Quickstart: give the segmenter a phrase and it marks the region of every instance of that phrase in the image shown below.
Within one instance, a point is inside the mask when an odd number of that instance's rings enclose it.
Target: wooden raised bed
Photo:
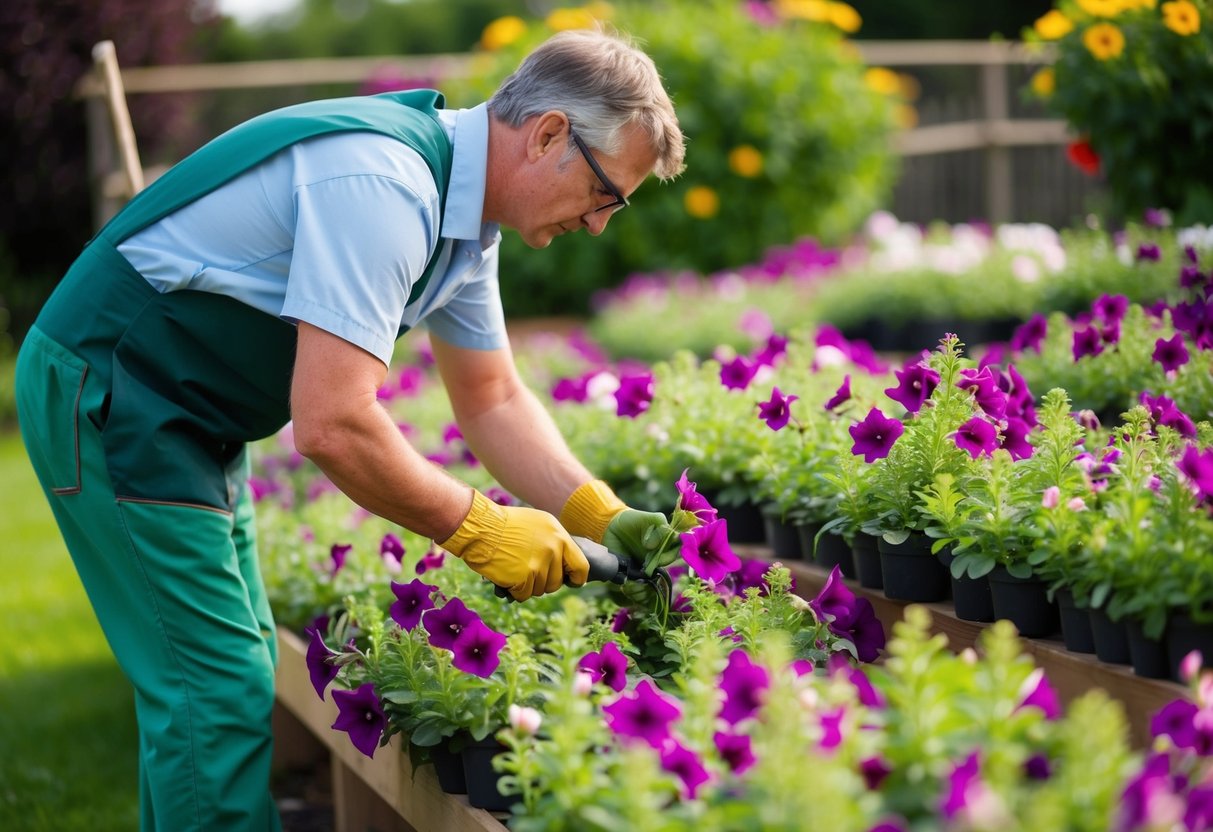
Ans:
[[[306,644],[292,632],[278,632],[279,662],[276,674],[277,704],[274,723],[277,761],[281,764],[304,761],[328,753],[331,765],[335,832],[491,832],[505,832],[506,827],[492,813],[469,806],[466,797],[446,794],[440,789],[432,765],[413,769],[397,735],[371,759],[356,750],[345,733],[331,729],[338,710],[329,695],[322,702],[313,690],[306,665]]]
[[[1094,688],[1101,688],[1123,705],[1129,725],[1132,745],[1139,749],[1148,747],[1151,742],[1149,723],[1151,716],[1169,701],[1188,696],[1187,688],[1168,680],[1147,679],[1136,675],[1129,666],[1106,664],[1092,655],[1075,653],[1066,649],[1060,640],[1021,638],[1023,648],[1046,673],[1062,702],[1067,704],[1073,699]],[[957,652],[975,646],[980,634],[990,625],[958,619],[950,602],[922,604],[931,612],[933,630],[947,636],[950,649]],[[846,584],[854,594],[870,600],[887,633],[891,637],[894,624],[902,619],[907,602],[888,599],[881,591],[860,587],[857,581],[847,579]],[[792,560],[780,560],[796,578],[798,595],[811,599],[819,593],[829,574],[816,564]],[[769,549],[758,547],[736,547],[747,555],[772,560]]]

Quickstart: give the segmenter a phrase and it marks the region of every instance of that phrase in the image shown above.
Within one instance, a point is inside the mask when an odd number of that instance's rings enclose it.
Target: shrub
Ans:
[[[1089,170],[1104,175],[1117,208],[1129,216],[1150,208],[1172,208],[1181,223],[1206,220],[1213,209],[1213,193],[1206,173],[1213,165],[1213,25],[1207,0],[1174,0],[1157,4],[1152,0],[1057,0],[1055,7],[1025,32],[1025,41],[1056,43],[1055,60],[1033,78],[1032,89],[1081,136],[1072,149]]]
[[[507,236],[502,249],[505,301],[510,312],[584,312],[591,291],[613,284],[630,272],[683,268],[705,273],[756,261],[768,247],[810,235],[828,243],[855,229],[886,194],[894,171],[887,139],[894,123],[891,99],[867,86],[864,66],[838,27],[830,22],[775,16],[786,4],[744,4],[731,0],[668,0],[658,3],[627,2],[617,5],[610,24],[636,38],[661,71],[689,141],[686,173],[670,184],[647,184],[637,195],[635,208],[618,213],[601,239],[578,235],[558,239],[545,251],[529,252],[515,235]],[[514,29],[521,37],[486,55],[486,68],[464,92],[469,100],[482,100],[516,67],[522,56],[554,31],[551,25],[535,23]],[[827,3],[837,22],[853,29],[859,19],[848,5]],[[557,26],[588,23],[588,6],[585,15],[553,14],[548,20]],[[754,6],[770,17],[765,22],[751,15]]]

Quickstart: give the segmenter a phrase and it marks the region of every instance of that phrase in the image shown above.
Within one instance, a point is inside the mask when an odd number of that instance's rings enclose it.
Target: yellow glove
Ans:
[[[595,480],[582,485],[570,496],[560,514],[560,521],[570,533],[604,544],[611,551],[648,564],[653,557],[677,547],[679,539],[664,515],[656,512],[643,512],[627,507],[603,481]],[[660,565],[670,562],[668,556]]]
[[[597,543],[602,543],[607,527],[627,507],[614,493],[606,483],[600,480],[594,480],[585,483],[576,489],[568,499],[560,514],[560,522],[571,535],[587,538]]]
[[[589,565],[584,555],[555,517],[546,512],[531,508],[499,506],[475,490],[471,509],[459,528],[446,540],[440,543],[442,548],[463,559],[473,570],[509,591],[519,601],[558,590],[566,578],[572,586],[581,586],[587,580]]]

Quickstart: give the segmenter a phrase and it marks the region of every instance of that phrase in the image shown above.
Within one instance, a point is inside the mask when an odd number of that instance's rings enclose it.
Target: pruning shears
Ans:
[[[583,537],[573,536],[573,540],[584,554],[589,564],[587,582],[594,581],[613,584],[621,586],[629,582],[639,582],[649,585],[656,591],[664,595],[668,605],[673,593],[673,582],[666,568],[657,568],[653,575],[648,575],[640,562],[632,558],[611,551],[605,546]],[[498,585],[495,591],[497,596],[512,598],[507,588]]]

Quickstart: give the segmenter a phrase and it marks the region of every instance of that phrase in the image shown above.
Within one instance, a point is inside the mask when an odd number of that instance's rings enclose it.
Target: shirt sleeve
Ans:
[[[444,340],[456,346],[467,349],[490,350],[505,347],[508,342],[498,280],[498,246],[494,245],[484,253],[484,258],[474,275],[449,302],[429,314],[423,321],[429,330]]]
[[[403,310],[413,284],[421,277],[438,241],[440,210],[437,190],[420,194],[413,184],[380,174],[356,174],[329,178],[297,187],[294,195],[295,220],[294,248],[282,316],[293,322],[303,321],[325,330],[373,354],[387,366],[390,362]]]

